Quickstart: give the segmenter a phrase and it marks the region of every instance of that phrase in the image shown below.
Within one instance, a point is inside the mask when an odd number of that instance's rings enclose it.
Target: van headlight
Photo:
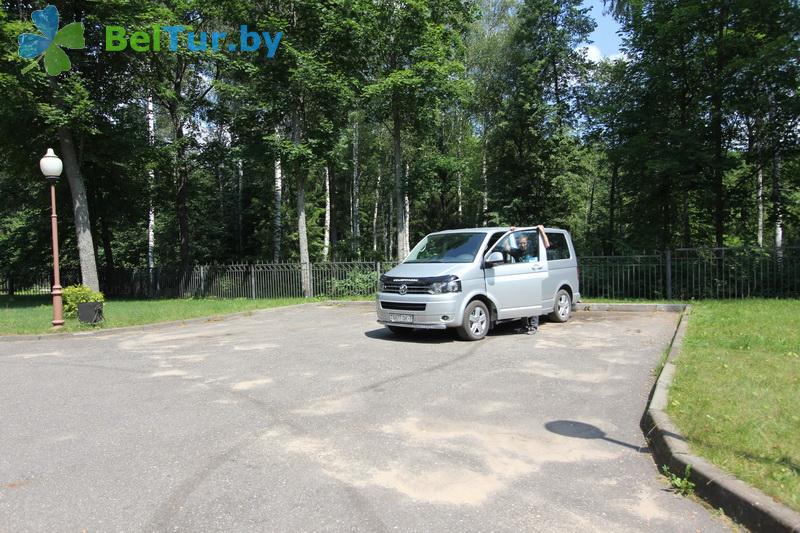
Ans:
[[[451,276],[447,279],[431,283],[428,290],[429,294],[437,294],[448,293],[461,292],[462,288],[460,280],[455,276]]]

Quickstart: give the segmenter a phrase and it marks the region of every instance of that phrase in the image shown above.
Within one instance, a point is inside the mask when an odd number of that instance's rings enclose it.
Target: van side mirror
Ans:
[[[504,258],[502,252],[496,251],[491,253],[487,256],[485,260],[485,264],[486,268],[492,268],[497,265],[504,263]]]

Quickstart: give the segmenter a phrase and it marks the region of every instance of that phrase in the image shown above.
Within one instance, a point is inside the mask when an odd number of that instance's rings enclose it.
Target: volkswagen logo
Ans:
[[[401,284],[398,290],[398,291],[400,295],[404,295],[406,294],[408,289],[406,284]]]

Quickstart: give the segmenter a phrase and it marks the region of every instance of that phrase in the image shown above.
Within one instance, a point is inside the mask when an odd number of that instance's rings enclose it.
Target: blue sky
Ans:
[[[597,24],[595,31],[590,36],[592,43],[599,51],[602,57],[614,56],[620,52],[621,39],[616,33],[620,27],[618,23],[609,15],[604,14],[603,0],[584,0],[583,6],[591,8],[590,16],[594,18]],[[591,56],[593,52],[590,46],[589,55]]]

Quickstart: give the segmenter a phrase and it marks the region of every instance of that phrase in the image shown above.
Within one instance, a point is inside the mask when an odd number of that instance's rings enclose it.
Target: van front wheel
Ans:
[[[469,303],[465,309],[462,324],[456,329],[460,338],[471,341],[479,340],[485,337],[488,332],[490,324],[490,316],[486,305],[480,299]]]
[[[556,295],[554,303],[554,310],[549,316],[550,319],[556,322],[563,323],[568,321],[570,317],[572,308],[572,303],[570,293],[565,289],[560,289]]]

